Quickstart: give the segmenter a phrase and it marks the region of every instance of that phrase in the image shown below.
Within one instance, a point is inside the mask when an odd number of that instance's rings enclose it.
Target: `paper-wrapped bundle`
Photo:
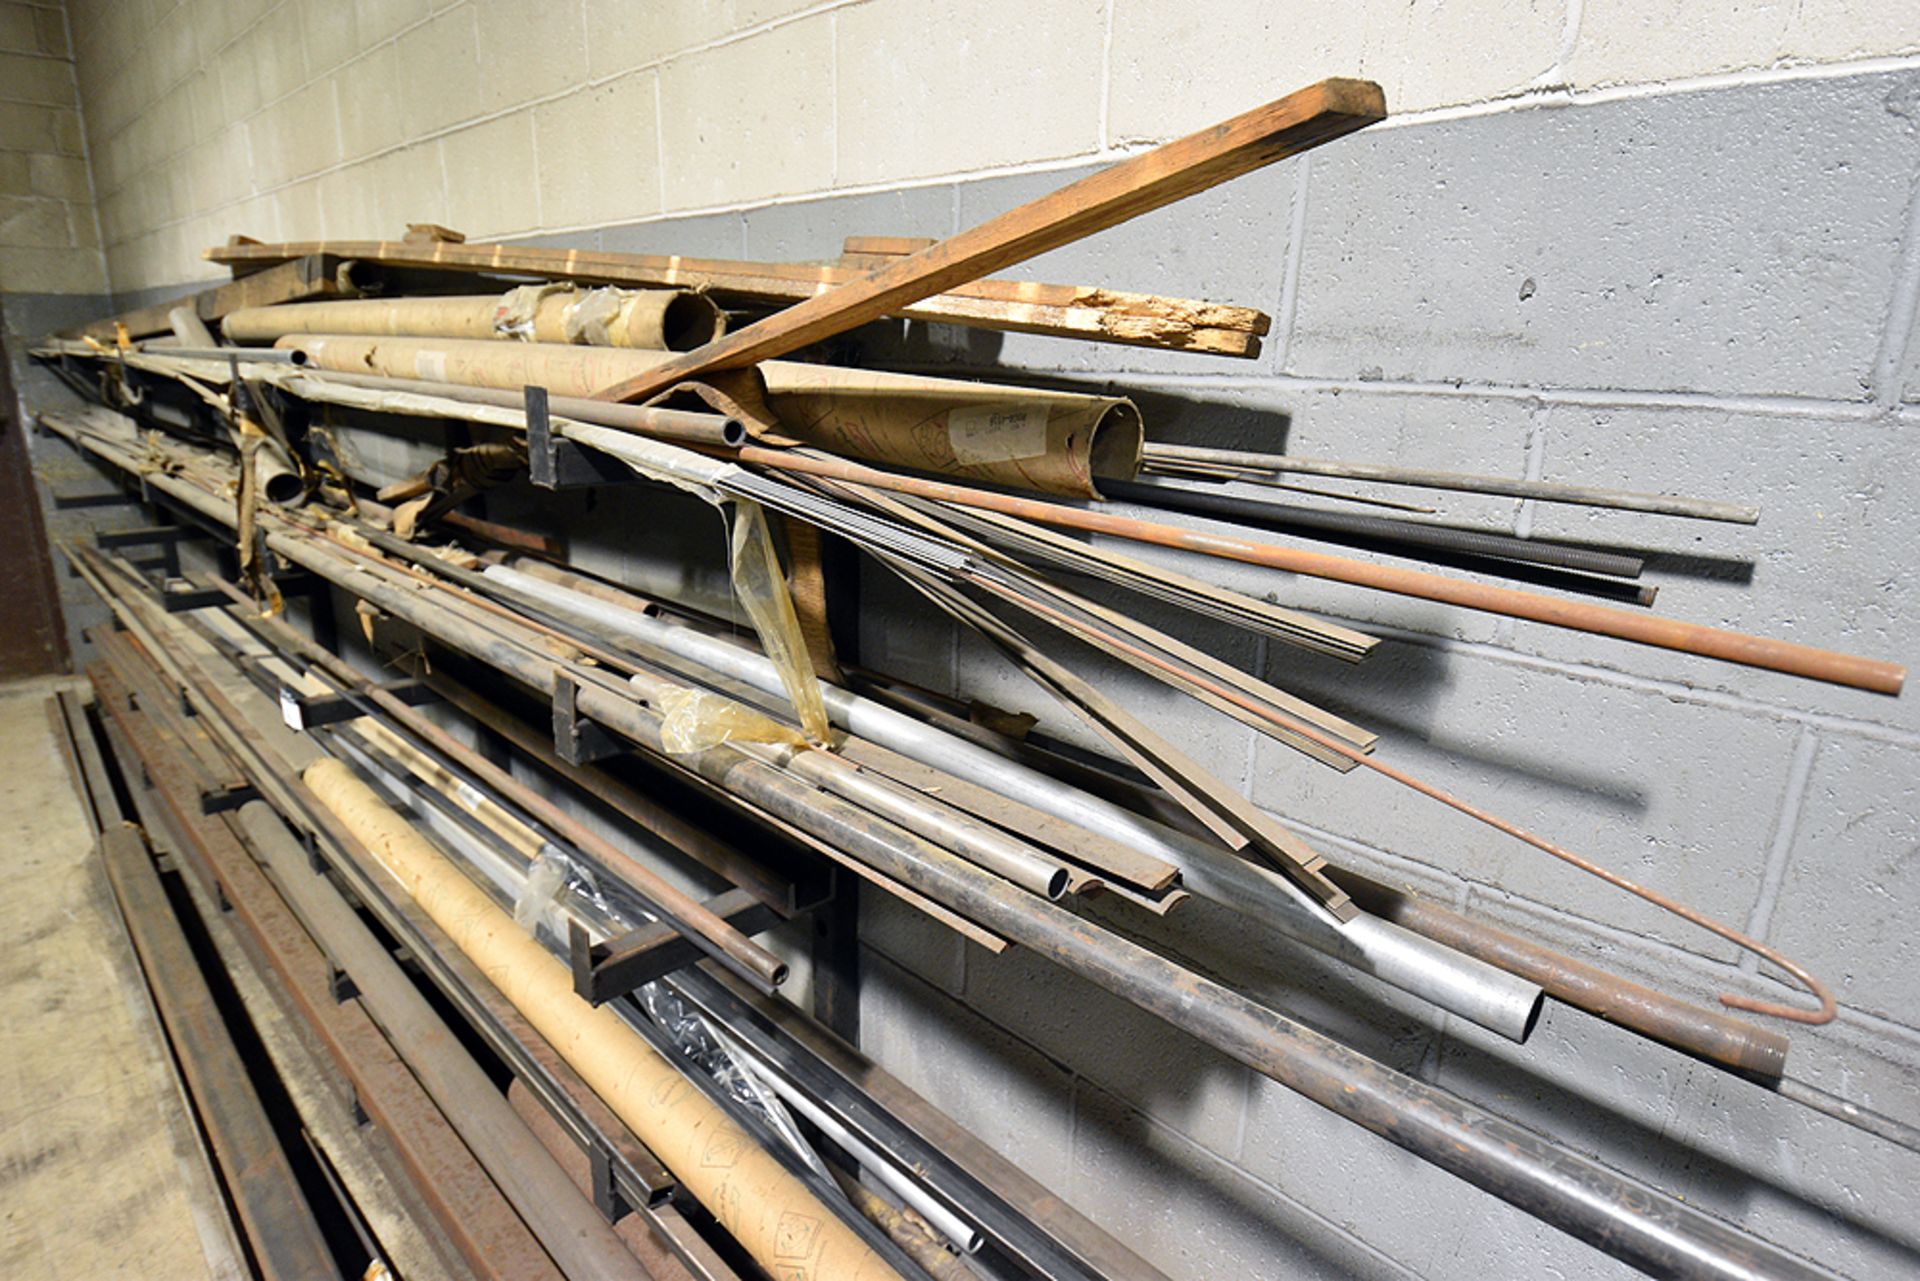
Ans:
[[[226,315],[221,326],[228,341],[245,344],[269,343],[289,334],[328,334],[473,339],[500,339],[678,351],[691,350],[724,334],[726,316],[707,296],[689,290],[577,289],[571,286],[531,285],[487,296],[431,296],[313,302],[240,309]]]

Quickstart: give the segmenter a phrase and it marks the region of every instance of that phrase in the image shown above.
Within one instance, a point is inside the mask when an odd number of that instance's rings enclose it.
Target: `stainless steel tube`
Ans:
[[[821,685],[829,716],[843,729],[1176,865],[1189,889],[1280,930],[1292,938],[1380,980],[1519,1042],[1527,1037],[1542,1005],[1542,989],[1533,983],[1366,913],[1339,927],[1327,921],[1285,877],[874,701],[829,684]],[[777,670],[764,656],[685,626],[671,625],[502,565],[484,571],[505,586],[575,617],[601,625],[772,695],[783,692]]]

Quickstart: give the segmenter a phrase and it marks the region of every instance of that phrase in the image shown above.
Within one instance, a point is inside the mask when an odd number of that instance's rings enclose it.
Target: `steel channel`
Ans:
[[[141,965],[217,1163],[224,1174],[234,1209],[266,1281],[335,1277],[335,1261],[238,1052],[153,865],[145,841],[133,826],[118,826],[103,830],[95,846],[104,864]]]
[[[187,853],[205,863],[223,896],[259,944],[297,1010],[313,1028],[352,1085],[356,1101],[391,1142],[410,1179],[429,1204],[438,1223],[477,1276],[497,1281],[561,1281],[559,1272],[453,1130],[365,1011],[353,1002],[339,1002],[329,990],[329,963],[230,830],[191,809],[192,783],[181,776],[175,755],[156,739],[173,737],[142,715],[119,710],[113,674],[96,666],[91,675],[112,715],[152,779],[153,789]]]
[[[830,718],[850,732],[1181,868],[1185,886],[1380,980],[1515,1040],[1524,1040],[1540,1009],[1541,991],[1533,984],[1364,912],[1341,926],[1333,926],[1282,876],[901,712],[827,682],[820,687]],[[636,639],[772,695],[783,691],[776,668],[764,656],[687,627],[667,624],[504,567],[492,567],[484,574],[552,605],[615,628]]]
[[[296,789],[271,769],[265,749],[222,695],[188,681],[213,720],[227,725],[247,750],[236,755],[254,762],[251,778],[270,794],[285,793],[281,809],[302,815],[318,846],[332,851],[331,864],[392,933],[410,947],[423,967],[489,1045],[582,1142],[607,1150],[620,1192],[630,1205],[648,1207],[670,1191],[673,1181],[658,1160],[644,1148],[503,999],[481,994],[486,981],[464,958],[432,944],[439,931],[418,912],[395,906],[392,896],[370,880],[360,861],[344,852],[357,847],[322,808],[300,806]],[[601,1119],[598,1124],[582,1116],[582,1109],[593,1110]]]
[[[278,816],[263,802],[253,802],[240,811],[240,822],[254,851],[272,872],[283,895],[333,959],[352,976],[361,999],[460,1134],[560,1266],[573,1278],[647,1277],[647,1273],[565,1171],[532,1134],[488,1076],[449,1033],[447,1027],[385,949],[334,890],[320,878]]]

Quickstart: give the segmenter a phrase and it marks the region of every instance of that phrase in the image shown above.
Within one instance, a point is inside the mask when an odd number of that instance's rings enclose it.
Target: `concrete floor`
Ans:
[[[0,687],[0,974],[0,1277],[22,1281],[129,1276],[155,1279],[240,1277],[231,1239],[143,983],[47,717],[45,702],[56,685],[41,681]]]

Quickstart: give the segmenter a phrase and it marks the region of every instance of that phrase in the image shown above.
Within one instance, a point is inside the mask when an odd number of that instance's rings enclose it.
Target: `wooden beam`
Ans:
[[[274,244],[231,244],[208,250],[205,257],[239,272],[281,263],[303,254],[322,253],[373,265],[413,269],[538,276],[552,280],[651,288],[698,288],[723,303],[748,306],[785,306],[839,288],[904,255],[841,263],[785,263],[422,241],[318,241]],[[1255,308],[1085,286],[982,278],[903,307],[893,314],[912,320],[1252,358],[1257,355],[1271,318]]]
[[[329,253],[294,256],[272,267],[210,289],[95,321],[79,328],[62,332],[66,337],[91,337],[108,344],[114,343],[118,326],[124,326],[130,340],[172,332],[171,310],[184,306],[192,308],[202,321],[215,322],[231,312],[243,308],[342,296],[347,293],[338,279],[342,259]]]
[[[613,401],[645,400],[689,379],[782,356],[950,288],[1072,242],[1373,123],[1385,117],[1384,96],[1378,84],[1333,78],[1115,165],[998,216],[867,276],[784,310],[599,393],[597,398]]]

